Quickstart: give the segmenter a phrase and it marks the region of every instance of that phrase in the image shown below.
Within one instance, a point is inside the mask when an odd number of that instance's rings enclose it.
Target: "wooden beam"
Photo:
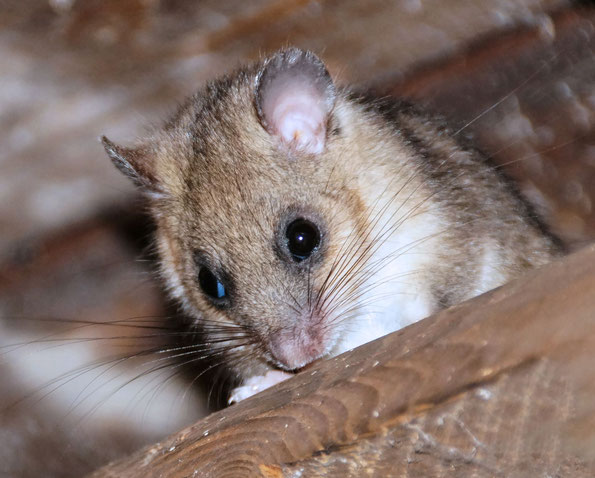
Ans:
[[[397,332],[319,364],[276,387],[212,415],[173,436],[92,474],[94,478],[163,476],[174,477],[199,476],[203,477],[360,476],[435,476],[441,472],[457,472],[457,476],[593,476],[595,469],[595,296],[595,244],[494,291],[444,311]]]

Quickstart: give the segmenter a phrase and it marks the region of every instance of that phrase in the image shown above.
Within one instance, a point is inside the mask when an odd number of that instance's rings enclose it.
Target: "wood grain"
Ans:
[[[442,312],[409,327],[317,365],[290,380],[241,403],[210,416],[162,442],[96,472],[94,478],[165,476],[177,477],[360,476],[385,476],[411,472],[411,476],[435,476],[457,469],[460,476],[591,476],[595,473],[595,408],[590,398],[595,389],[595,291],[595,246],[590,247],[499,289]]]
[[[133,222],[144,223],[140,205],[130,202],[131,187],[109,162],[96,138],[103,133],[124,143],[143,133],[143,127],[160,121],[176,103],[211,78],[288,43],[314,50],[324,58],[338,82],[376,87],[390,93],[412,95],[469,126],[479,145],[502,163],[511,163],[513,172],[564,239],[574,246],[595,238],[595,196],[594,5],[570,0],[350,0],[346,1],[216,0],[100,0],[74,1],[0,0],[0,85],[0,197],[0,328],[4,342],[20,341],[20,334],[36,337],[68,328],[68,324],[38,320],[47,317],[110,321],[165,314],[150,265],[138,260],[144,240],[144,228],[120,228],[120,210],[132,204]],[[577,416],[571,392],[541,391],[559,372],[549,364],[545,371],[526,365],[492,383],[489,390],[503,394],[498,400],[477,401],[473,389],[459,394],[453,409],[436,407],[406,427],[389,427],[359,436],[352,443],[336,429],[347,417],[338,413],[327,448],[292,464],[258,466],[262,475],[320,474],[390,476],[382,464],[407,461],[398,474],[414,476],[450,476],[448,467],[463,468],[472,457],[492,463],[518,462],[519,443],[534,439],[523,418],[533,400],[544,399],[540,411],[566,402],[567,416]],[[112,459],[164,436],[171,428],[157,428],[158,436],[144,432],[147,420],[131,422],[114,417],[64,420],[80,390],[68,399],[27,404],[19,413],[0,411],[0,475],[15,478],[80,476]],[[0,404],[30,393],[18,359],[12,354],[0,366]],[[584,442],[573,440],[560,441],[559,435],[538,433],[542,440],[551,439],[549,463],[564,462],[567,448]],[[186,383],[179,385],[186,406],[171,406],[178,414],[187,408],[193,415],[203,409],[203,399],[189,400]],[[447,410],[481,441],[492,445],[487,459],[455,420],[442,417]],[[41,389],[56,377],[45,373],[32,388]],[[27,372],[33,375],[46,360],[37,355]],[[492,435],[515,437],[496,446]],[[74,359],[76,347],[64,345],[65,355]],[[477,477],[491,468],[475,468],[469,473]],[[442,427],[427,428],[433,419],[445,422]],[[96,357],[99,341],[85,350]],[[121,431],[134,439],[122,446]],[[562,467],[559,476],[575,476]],[[554,423],[561,423],[566,415],[554,416]],[[96,334],[110,337],[109,327]],[[72,434],[69,423],[84,433]],[[144,410],[135,398],[132,408]],[[61,430],[45,425],[57,421]],[[431,437],[441,446],[430,448]],[[133,394],[137,382],[125,389]]]

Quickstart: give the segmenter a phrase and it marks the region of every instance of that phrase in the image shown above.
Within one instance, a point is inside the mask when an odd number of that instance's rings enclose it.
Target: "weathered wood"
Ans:
[[[139,252],[110,225],[96,220],[105,206],[129,204],[129,183],[110,165],[96,139],[102,133],[127,142],[208,79],[258,55],[290,43],[319,52],[340,82],[380,86],[391,92],[413,94],[465,124],[485,110],[490,110],[470,126],[482,146],[504,163],[516,160],[520,179],[540,189],[537,199],[567,239],[578,242],[595,238],[594,114],[593,5],[567,0],[401,0],[393,3],[381,0],[317,1],[290,0],[168,1],[125,0],[0,2],[0,85],[0,197],[0,331],[6,344],[22,333],[35,337],[53,332],[57,324],[32,320],[47,316],[108,321],[165,313],[146,264],[135,261]],[[55,394],[22,408],[16,418],[13,409],[0,411],[0,475],[15,477],[46,476],[79,476],[105,462],[104,443],[114,444],[114,457],[158,439],[144,432],[147,419],[132,425],[116,414],[105,420],[98,413],[82,420],[69,412],[80,390],[59,404]],[[387,458],[380,448],[382,434],[342,448],[348,451],[309,460],[341,475],[342,459],[354,474],[356,450],[369,462],[376,455]],[[6,354],[0,366],[0,405],[31,392],[17,355]],[[32,427],[36,417],[88,432],[68,437],[51,427]],[[410,458],[419,470],[429,465],[425,446],[418,442]],[[94,356],[118,345],[92,341],[85,351]],[[447,419],[444,435],[433,435],[448,444],[459,428]],[[199,414],[203,403],[190,400],[183,383],[184,408]],[[516,386],[501,391],[514,398],[527,376],[517,374]],[[135,436],[134,445],[118,443],[121,428]],[[400,429],[399,451],[416,433]],[[494,412],[489,406],[482,427],[512,421],[487,419]],[[43,387],[56,376],[42,375],[32,389]],[[29,368],[35,372],[46,359],[36,354]],[[72,345],[62,347],[72,362],[77,352]],[[133,381],[126,389],[132,396],[139,385]],[[110,328],[101,328],[96,334],[111,336]],[[513,435],[517,430],[506,429],[492,432]],[[131,335],[130,342],[140,346],[139,339]],[[136,410],[143,410],[135,396]],[[136,239],[145,233],[134,230]],[[16,316],[32,319],[18,322]],[[508,99],[492,108],[504,96]]]
[[[449,470],[458,472],[457,476],[593,476],[595,469],[595,369],[592,365],[595,360],[595,245],[525,276],[512,283],[335,358],[323,362],[268,391],[208,417],[167,440],[92,474],[94,478],[165,476],[173,477],[347,476],[387,476],[388,470],[395,476],[436,476]]]

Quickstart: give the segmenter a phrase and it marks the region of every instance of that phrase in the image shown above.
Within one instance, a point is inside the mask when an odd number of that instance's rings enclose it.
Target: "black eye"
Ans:
[[[200,286],[206,295],[217,303],[220,303],[226,299],[227,299],[227,292],[225,287],[207,267],[203,266],[200,269],[198,276]]]
[[[287,246],[293,258],[296,262],[301,262],[310,256],[320,243],[320,233],[317,227],[311,222],[302,218],[300,218],[295,220],[288,225],[285,233],[287,241]]]

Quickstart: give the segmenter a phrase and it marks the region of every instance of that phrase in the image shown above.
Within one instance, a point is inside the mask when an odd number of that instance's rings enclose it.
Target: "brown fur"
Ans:
[[[187,101],[167,124],[138,150],[125,150],[105,141],[108,152],[121,169],[147,190],[158,226],[157,241],[162,261],[162,271],[171,291],[198,323],[225,324],[241,332],[240,359],[233,361],[236,372],[245,377],[266,371],[276,364],[268,348],[273,336],[286,330],[297,335],[303,327],[330,343],[330,336],[341,334],[341,320],[333,315],[338,310],[356,311],[368,280],[379,241],[408,229],[436,222],[443,228],[413,245],[420,258],[408,278],[420,292],[428,291],[431,310],[463,300],[513,278],[529,267],[539,266],[558,254],[557,241],[548,234],[508,181],[481,153],[461,142],[440,120],[432,119],[407,104],[387,100],[377,101],[339,90],[328,120],[325,150],[321,155],[304,154],[283,146],[262,124],[253,85],[267,63],[255,64],[213,82]],[[322,248],[306,268],[286,260],[277,242],[288,219],[300,216],[313,219],[321,226]],[[228,308],[218,309],[206,299],[197,282],[197,256],[226,279],[231,298]],[[332,277],[335,287],[341,287],[342,302],[313,306],[310,299],[325,289],[323,285],[347,254],[346,268],[357,278],[338,285],[340,278]],[[394,224],[383,224],[387,216]],[[357,265],[368,261],[367,269]]]

